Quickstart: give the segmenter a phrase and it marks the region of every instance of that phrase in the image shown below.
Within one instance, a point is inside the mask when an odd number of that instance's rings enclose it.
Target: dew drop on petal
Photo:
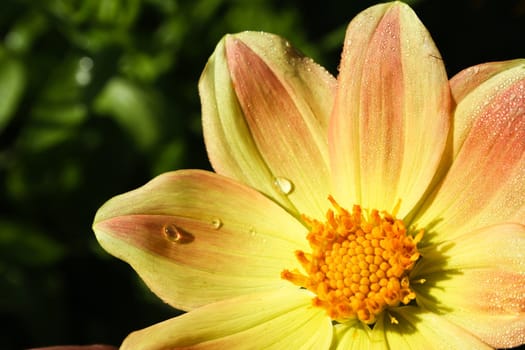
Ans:
[[[293,190],[294,188],[293,184],[289,179],[282,177],[276,177],[274,180],[274,184],[278,190],[282,193],[286,195],[290,194]]]
[[[186,244],[191,242],[194,240],[194,236],[188,232],[173,224],[165,224],[162,228],[162,232],[167,239],[172,242],[180,244]]]
[[[212,225],[214,229],[219,229],[221,228],[223,224],[220,218],[213,218],[212,221]]]

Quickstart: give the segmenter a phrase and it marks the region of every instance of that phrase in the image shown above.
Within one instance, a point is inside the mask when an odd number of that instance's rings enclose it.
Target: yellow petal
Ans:
[[[290,210],[314,216],[323,216],[326,210],[326,199],[329,193],[327,130],[328,119],[333,101],[335,79],[325,70],[293,49],[288,42],[277,36],[265,33],[245,32],[227,36],[218,44],[203,73],[199,85],[203,111],[203,130],[210,161],[218,173],[234,178],[259,190],[275,199]]]
[[[411,8],[399,1],[374,6],[361,13],[350,23],[346,35],[342,58],[335,105],[330,125],[329,146],[337,197],[346,207],[358,202],[365,207],[391,210],[401,198],[400,216],[406,215],[420,199],[434,176],[446,143],[450,121],[450,94],[447,77],[442,60],[430,36]]]
[[[178,317],[130,334],[121,346],[121,350],[202,349],[295,349],[328,349],[332,336],[332,325],[324,310],[311,307],[311,295],[295,288],[295,290],[278,290],[271,292],[248,295],[208,305]]]
[[[260,290],[269,290],[290,284],[279,277],[284,268],[299,268],[293,253],[296,249],[306,249],[305,228],[283,209],[263,195],[252,189],[216,174],[203,171],[184,170],[161,175],[141,188],[113,198],[100,208],[95,218],[94,231],[102,247],[115,256],[129,263],[159,297],[176,308],[187,310],[212,302]]]
[[[445,235],[442,239],[450,239],[468,230],[507,221],[525,222],[525,59],[501,63],[488,64],[471,68],[453,79],[454,92],[458,103],[455,114],[454,147],[454,160],[445,178],[415,221],[418,226],[423,227],[432,226],[432,232]]]
[[[387,320],[384,323],[385,334],[390,349],[407,349],[446,350],[450,349],[473,350],[493,349],[462,328],[449,321],[442,316],[422,309],[417,307],[408,306],[399,308],[390,316],[395,317],[397,323],[393,323]]]
[[[337,324],[334,328],[334,338],[331,350],[364,350],[368,349],[381,350],[387,350],[388,346],[384,338],[376,339],[372,339],[372,332],[368,325],[366,325],[358,321],[354,323],[350,322],[343,324]]]
[[[418,303],[436,312],[441,313],[443,317],[467,330],[492,346],[498,348],[512,347],[525,343],[525,255],[525,226],[514,224],[503,224],[484,228],[443,243],[433,248],[422,251],[423,258],[413,271],[414,279],[426,278],[426,282],[422,285],[414,284],[413,287],[418,295]]]

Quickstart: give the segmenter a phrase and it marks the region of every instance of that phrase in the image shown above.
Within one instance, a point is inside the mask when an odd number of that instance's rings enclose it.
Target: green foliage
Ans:
[[[0,106],[0,132],[8,124],[19,102],[23,92],[26,79],[24,66],[19,62],[8,57],[4,52],[0,52],[0,100],[4,101]]]
[[[200,129],[200,109],[197,86],[200,73],[219,39],[226,33],[247,30],[264,30],[285,36],[296,46],[335,73],[347,21],[373,1],[333,1],[319,2],[295,0],[41,0],[7,0],[2,3],[0,19],[0,277],[0,318],[6,325],[0,337],[0,349],[12,349],[67,343],[118,343],[131,331],[176,315],[147,291],[129,267],[101,251],[90,228],[95,211],[108,198],[141,185],[159,173],[180,168],[209,168]]]
[[[0,132],[0,272],[0,307],[2,320],[9,320],[9,326],[0,339],[0,348],[5,349],[52,344],[101,342],[118,344],[128,332],[176,314],[163,305],[143,287],[131,269],[101,251],[90,228],[94,213],[101,204],[112,196],[138,186],[159,173],[184,167],[209,168],[202,142],[197,82],[202,68],[221,36],[228,32],[250,29],[277,32],[299,42],[311,54],[319,56],[314,46],[308,46],[305,32],[296,30],[301,26],[299,12],[291,7],[281,8],[278,1],[177,0],[68,0],[16,1],[4,2],[0,20]]]

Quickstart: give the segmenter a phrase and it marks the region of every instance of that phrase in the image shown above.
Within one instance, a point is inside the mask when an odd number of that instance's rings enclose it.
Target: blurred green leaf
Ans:
[[[90,25],[108,25],[113,27],[128,26],[133,22],[139,10],[141,1],[139,0],[52,0],[47,1],[49,8],[53,13],[61,18],[72,22],[78,24],[86,23]]]
[[[0,219],[0,259],[5,264],[10,264],[15,263],[28,266],[40,266],[53,264],[58,262],[65,254],[65,248],[57,242],[44,234],[37,228],[32,225],[25,222],[12,220]]]
[[[88,107],[84,101],[84,86],[88,84],[91,78],[90,67],[87,71],[85,61],[91,59],[75,55],[64,57],[61,62],[47,73],[47,79],[46,83],[39,92],[33,104],[29,106],[28,125],[21,131],[17,146],[26,151],[41,153],[48,149],[74,137],[82,123],[86,121],[88,114]]]
[[[99,114],[107,115],[115,120],[133,139],[140,149],[146,150],[152,147],[159,138],[161,127],[159,121],[161,101],[158,96],[150,90],[123,78],[112,78],[108,83],[94,102],[94,110]]]
[[[162,149],[155,155],[152,168],[152,176],[158,175],[162,173],[183,167],[186,153],[187,155],[187,149],[184,142],[179,139],[175,139],[167,144],[163,145]]]
[[[125,46],[132,45],[133,40],[130,36],[130,30],[140,12],[142,0],[48,0],[43,5],[46,11],[52,14],[55,21],[58,21],[58,28],[63,34],[69,38],[70,42],[83,49],[89,52],[99,52],[113,46]]]
[[[289,33],[289,29],[297,26],[299,19],[297,11],[290,9],[282,9],[277,12],[263,2],[259,1],[253,3],[245,2],[240,2],[238,6],[233,6],[226,15],[226,23],[230,25],[230,31],[237,32],[245,30],[260,30],[280,34]],[[266,19],[272,17],[272,22]]]
[[[133,52],[123,56],[121,67],[122,72],[127,76],[147,83],[152,82],[171,67],[174,58],[169,53],[154,55],[154,56],[141,52]]]
[[[21,16],[22,17],[16,19],[14,23],[10,28],[5,37],[5,47],[11,52],[18,54],[24,54],[30,51],[34,43],[42,34],[46,32],[48,26],[48,22],[46,18],[43,14],[36,11],[28,11]]]
[[[40,153],[50,148],[63,142],[72,136],[73,131],[67,128],[48,126],[50,125],[32,125],[24,130],[23,137],[20,138],[20,145],[26,150]]]
[[[3,130],[13,116],[20,101],[24,91],[26,83],[26,74],[24,65],[16,59],[10,58],[2,51],[0,51],[0,101],[2,101],[0,104],[0,132]]]

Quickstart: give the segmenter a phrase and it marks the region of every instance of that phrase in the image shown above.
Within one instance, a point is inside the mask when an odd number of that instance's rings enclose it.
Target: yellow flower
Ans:
[[[448,81],[441,56],[423,25],[407,5],[395,2],[374,6],[359,14],[348,26],[337,80],[321,67],[292,48],[287,41],[267,33],[246,32],[224,37],[211,57],[200,80],[204,135],[210,160],[216,173],[197,170],[182,170],[161,175],[142,187],[109,200],[98,212],[93,226],[100,244],[113,255],[128,262],[155,293],[167,303],[188,313],[130,334],[121,349],[369,349],[476,349],[517,346],[525,341],[525,60],[482,64],[465,70]]]

